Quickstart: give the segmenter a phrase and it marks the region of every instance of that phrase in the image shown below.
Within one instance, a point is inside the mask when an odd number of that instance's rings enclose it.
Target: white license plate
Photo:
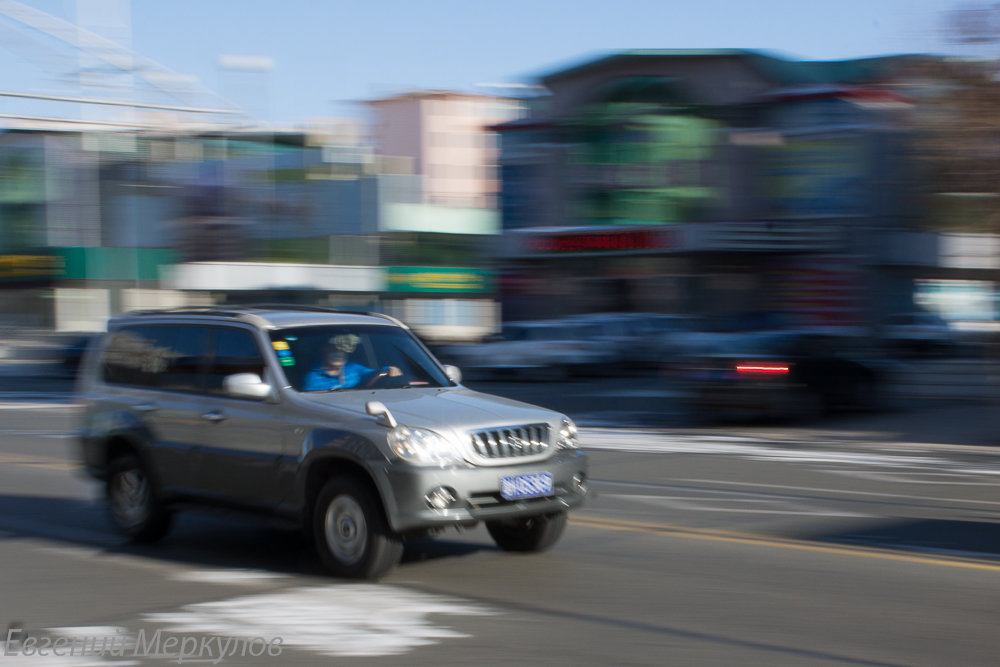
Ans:
[[[500,480],[502,497],[507,500],[553,495],[553,483],[552,474],[545,472],[502,477]]]

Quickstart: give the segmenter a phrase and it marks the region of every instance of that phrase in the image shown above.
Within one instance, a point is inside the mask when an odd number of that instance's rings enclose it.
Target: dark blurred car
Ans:
[[[695,406],[706,417],[785,418],[813,418],[837,410],[870,410],[879,407],[888,368],[866,337],[826,332],[781,331],[731,335],[714,353],[704,354],[683,371]]]
[[[447,346],[441,350],[442,357],[476,374],[494,379],[506,377],[558,380],[562,380],[570,375],[613,362],[615,350],[600,338],[601,329],[592,323],[563,320],[540,320],[505,323],[501,333],[476,344]]]
[[[89,345],[96,339],[99,334],[91,333],[74,334],[66,343],[63,347],[60,360],[62,370],[66,375],[73,376],[77,374],[83,356]]]
[[[590,341],[609,354],[604,374],[626,374],[638,371],[659,372],[668,365],[675,364],[703,345],[704,336],[697,328],[698,322],[694,317],[685,315],[643,312],[613,312],[566,316],[563,321],[587,325]]]
[[[916,311],[905,313],[892,314],[887,318],[883,336],[891,350],[899,354],[919,356],[942,355],[953,353],[959,349],[959,340],[957,334],[941,316],[927,311]]]

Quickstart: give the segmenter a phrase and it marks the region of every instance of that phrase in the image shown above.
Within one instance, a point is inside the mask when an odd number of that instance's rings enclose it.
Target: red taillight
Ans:
[[[738,372],[775,374],[788,373],[790,368],[788,365],[770,364],[739,364],[735,367]]]

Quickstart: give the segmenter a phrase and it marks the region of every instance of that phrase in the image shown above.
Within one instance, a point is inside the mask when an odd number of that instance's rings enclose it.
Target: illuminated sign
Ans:
[[[647,251],[665,250],[674,247],[672,236],[668,230],[628,230],[626,231],[615,231],[544,235],[531,236],[523,240],[523,246],[525,250],[538,253],[579,253],[602,252]]]
[[[452,267],[386,267],[387,290],[399,292],[489,292],[492,288],[492,273],[480,269]]]

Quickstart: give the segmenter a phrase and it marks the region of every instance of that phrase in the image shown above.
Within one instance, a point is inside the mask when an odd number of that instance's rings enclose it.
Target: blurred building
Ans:
[[[4,323],[70,330],[100,328],[109,315],[131,308],[235,302],[286,302],[387,311],[435,341],[476,339],[499,328],[501,299],[505,321],[609,310],[685,313],[746,325],[879,326],[887,316],[924,307],[954,318],[995,324],[1000,243],[991,223],[965,229],[957,218],[995,219],[992,193],[943,192],[947,206],[925,206],[921,193],[935,191],[912,148],[928,98],[947,101],[956,84],[913,65],[941,60],[904,56],[842,62],[792,62],[747,50],[624,52],[550,74],[540,81],[546,93],[526,100],[436,91],[413,92],[370,102],[371,126],[354,119],[311,119],[305,128],[278,129],[161,107],[120,120],[19,118],[0,133],[0,309]]]
[[[417,91],[368,102],[373,114],[372,136],[376,153],[387,156],[404,156],[412,161],[414,171],[420,178],[420,202],[456,207],[495,208],[499,176],[497,168],[498,147],[496,134],[490,128],[496,124],[517,119],[523,111],[523,106],[517,99],[441,91]]]
[[[501,139],[504,319],[528,319],[575,312],[622,310],[689,313],[749,326],[878,326],[887,314],[913,310],[919,281],[949,272],[937,236],[914,235],[921,217],[910,120],[915,105],[909,67],[917,57],[903,56],[839,62],[795,62],[744,50],[686,51],[655,50],[625,52],[589,61],[541,78],[549,94],[526,117],[497,126]],[[993,281],[986,270],[978,278]]]
[[[498,138],[491,126],[520,117],[524,104],[513,98],[435,90],[415,91],[370,101],[372,147],[383,161],[406,162],[412,174],[394,179],[394,193],[380,201],[381,257],[392,297],[386,300],[387,310],[420,330],[427,337],[439,340],[482,337],[500,327],[492,259],[496,236],[500,230],[497,195],[499,187]],[[455,335],[464,330],[469,335]]]
[[[472,109],[487,110],[486,98],[476,97],[467,117],[452,111],[463,141],[476,150],[429,153],[435,166],[448,158],[470,168],[477,178],[442,178],[431,195],[412,155],[378,155],[361,126],[343,121],[315,119],[307,131],[228,126],[54,131],[47,126],[0,133],[0,259],[9,265],[0,302],[8,321],[63,330],[100,328],[108,315],[133,308],[235,302],[285,302],[385,311],[402,318],[431,340],[457,340],[482,337],[498,326],[495,283],[490,265],[490,241],[501,231],[495,205],[495,154],[482,119],[471,121]],[[408,131],[430,133],[429,127],[419,124]]]

